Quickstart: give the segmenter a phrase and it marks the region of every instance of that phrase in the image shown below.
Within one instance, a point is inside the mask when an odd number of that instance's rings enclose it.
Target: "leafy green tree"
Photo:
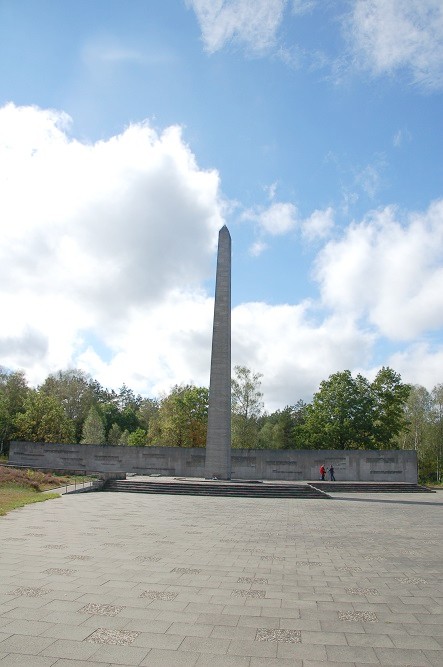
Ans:
[[[113,423],[108,433],[107,440],[108,444],[111,445],[116,446],[121,444],[122,432],[122,431],[118,424],[114,423]]]
[[[40,387],[40,391],[45,395],[52,396],[62,405],[66,416],[75,423],[77,442],[82,436],[82,431],[84,422],[90,410],[91,406],[98,402],[100,393],[99,386],[88,374],[78,369],[70,369],[66,370],[60,370],[53,374],[49,375]]]
[[[127,446],[128,445],[129,433],[126,429],[121,435],[120,442],[119,444],[123,446]]]
[[[431,396],[425,387],[418,385],[412,385],[410,392],[404,407],[405,419],[407,423],[407,427],[403,429],[399,437],[402,449],[413,449],[417,451],[421,451],[425,445],[426,441],[429,437],[429,432],[431,412]]]
[[[234,376],[231,381],[232,436],[232,448],[253,448],[258,446],[259,436],[259,420],[262,414],[263,409],[262,394],[260,390],[262,374],[253,372],[245,366],[234,366]]]
[[[371,391],[374,402],[374,413],[373,436],[379,449],[387,449],[395,447],[397,437],[405,427],[407,423],[404,409],[412,386],[402,383],[401,376],[392,369],[388,367],[383,367],[378,373],[371,385]]]
[[[266,415],[260,419],[260,424],[259,441],[258,446],[263,448],[280,449],[292,449],[297,447],[298,443],[298,431],[304,420],[304,413],[306,406],[303,401],[299,401],[295,406],[287,406],[282,410],[278,410],[270,415]]]
[[[300,400],[294,405],[287,405],[283,410],[279,410],[261,418],[260,422],[261,426],[259,436],[259,446],[264,448],[279,449],[295,449],[299,448],[299,432],[301,427],[304,422],[304,415],[306,407],[304,401]]]
[[[149,432],[149,442],[154,445],[163,446],[190,447],[204,447],[206,440],[208,405],[208,389],[203,387],[197,387],[193,385],[175,385],[169,394],[161,400],[158,412],[150,419]]]
[[[148,398],[143,399],[137,412],[137,418],[141,427],[148,431],[150,422],[153,417],[158,413],[159,407],[159,403],[158,399]]]
[[[147,446],[147,431],[139,427],[133,432],[128,435],[127,441],[127,445],[130,446],[142,447]]]
[[[435,456],[435,479],[439,484],[442,480],[443,454],[443,384],[438,384],[432,389],[431,396],[432,403],[431,408],[432,412],[433,432],[433,440]]]
[[[306,447],[314,449],[347,449],[370,448],[375,446],[372,437],[373,411],[373,402],[368,381],[360,374],[354,379],[348,369],[331,375],[328,380],[321,382],[319,390],[314,396],[312,404],[306,406],[303,432]]]
[[[104,423],[101,415],[95,406],[92,405],[89,411],[83,426],[82,437],[81,444],[105,444],[106,440]]]
[[[24,402],[30,390],[27,384],[25,374],[21,371],[10,372],[0,367],[0,454],[6,453],[9,441],[15,437],[15,417],[19,414],[24,411]]]
[[[139,408],[142,403],[143,398],[139,395],[135,395],[132,389],[128,388],[124,382],[122,386],[119,390],[117,397],[117,402],[120,409],[131,408],[135,411]]]
[[[15,436],[16,439],[34,442],[61,443],[61,444],[72,443],[75,441],[75,426],[73,421],[66,416],[63,408],[55,397],[46,395],[36,390],[30,390],[24,402],[24,411],[15,416],[14,424],[16,429]]]

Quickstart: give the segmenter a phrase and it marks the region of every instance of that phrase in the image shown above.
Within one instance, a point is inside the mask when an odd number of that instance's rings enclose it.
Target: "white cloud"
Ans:
[[[232,315],[233,339],[233,363],[241,363],[263,374],[262,387],[267,409],[274,410],[294,403],[299,399],[309,400],[321,381],[337,370],[354,367],[369,360],[373,339],[373,335],[359,329],[351,318],[332,316],[318,322],[313,318],[316,304],[306,301],[296,305],[281,305],[273,306],[263,303],[246,303],[234,309]]]
[[[258,240],[257,241],[253,243],[249,250],[249,254],[252,256],[257,257],[263,253],[268,247],[268,246],[265,242]]]
[[[317,0],[292,0],[292,12],[297,15],[305,14],[311,12],[318,4]]]
[[[266,232],[271,235],[282,235],[286,234],[294,229],[297,223],[297,208],[291,203],[274,203],[267,209],[260,213],[259,218],[260,227]]]
[[[373,199],[381,187],[381,178],[380,173],[382,166],[381,162],[379,165],[369,164],[355,174],[355,185],[362,189],[370,199]]]
[[[61,112],[9,105],[0,109],[0,308],[3,315],[0,336],[0,366],[24,369],[31,384],[43,381],[48,373],[71,366],[83,368],[105,386],[117,388],[124,382],[140,393],[153,396],[179,382],[208,385],[213,301],[202,286],[213,276],[215,247],[225,208],[217,172],[201,170],[176,126],[157,133],[147,124],[138,124],[105,141],[89,144],[77,141],[68,134],[69,118]],[[443,200],[401,222],[395,209],[377,210],[345,231],[341,240],[328,243],[318,256],[317,272],[323,304],[307,301],[297,304],[242,303],[232,310],[233,363],[244,364],[264,374],[263,387],[267,409],[278,409],[301,398],[309,400],[321,380],[337,370],[370,367],[372,347],[380,335],[411,341],[411,349],[392,359],[392,365],[418,382],[435,376],[419,367],[431,363],[441,371],[441,351],[419,348],[414,337],[443,324]],[[315,211],[305,220],[299,220],[295,205],[278,202],[251,215],[264,238],[286,234],[299,227],[306,238],[321,238],[333,225],[333,210]],[[259,255],[265,243],[259,236],[255,248]]]
[[[169,127],[160,135],[146,124],[132,125],[118,136],[93,144],[85,144],[69,137],[65,131],[68,121],[66,114],[30,107],[18,108],[10,104],[0,110],[0,221],[2,240],[0,251],[0,308],[9,315],[3,319],[0,337],[0,349],[7,349],[0,363],[15,366],[24,358],[13,354],[14,345],[1,343],[15,339],[27,345],[29,357],[35,347],[33,377],[72,362],[77,354],[85,331],[93,332],[108,342],[115,331],[125,330],[133,316],[168,299],[170,294],[199,284],[209,275],[218,230],[223,224],[218,173],[199,169],[192,153],[184,143],[178,127]]]
[[[443,345],[433,347],[427,343],[415,343],[403,351],[395,353],[390,357],[389,362],[390,366],[396,369],[401,375],[403,380],[412,384],[420,384],[430,390],[438,384],[442,384],[443,372]]]
[[[395,134],[393,138],[393,143],[394,147],[399,148],[406,142],[407,142],[411,141],[412,137],[410,132],[406,129],[399,129]]]
[[[267,209],[259,208],[246,210],[242,215],[242,219],[253,221],[257,223],[261,231],[272,236],[278,236],[286,234],[291,231],[296,227],[298,221],[297,216],[297,209],[294,204],[287,202],[277,202],[271,204]]]
[[[246,46],[250,51],[259,53],[267,50],[275,44],[277,31],[282,21],[283,13],[287,0],[244,0],[187,0],[187,5],[194,10],[201,28],[204,43],[208,52],[212,53],[221,49],[229,42],[236,41]]]
[[[428,88],[441,88],[443,84],[443,5],[441,0],[354,0],[352,11],[346,21],[348,33],[356,60],[360,65],[369,70],[375,75],[389,74],[402,69],[408,70],[414,82]]]
[[[394,340],[411,340],[429,330],[438,330],[443,324],[443,199],[430,205],[427,211],[409,215],[404,223],[399,220],[397,211],[391,207],[372,212],[362,222],[353,224],[346,230],[342,239],[329,242],[318,256],[316,274],[320,284],[323,303],[337,313],[354,314],[355,318],[366,318],[383,335]]]
[[[326,210],[316,210],[307,218],[301,223],[302,235],[309,241],[326,238],[330,233],[334,226],[334,210],[329,206]]]

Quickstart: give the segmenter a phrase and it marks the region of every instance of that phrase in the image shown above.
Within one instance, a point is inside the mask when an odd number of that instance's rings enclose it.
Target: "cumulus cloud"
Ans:
[[[429,391],[438,384],[441,384],[443,375],[443,345],[432,345],[426,342],[419,342],[407,347],[406,349],[395,353],[389,358],[389,364],[401,374],[404,381],[414,384],[419,384],[426,387]]]
[[[427,88],[434,89],[443,87],[443,6],[440,0],[354,0],[351,13],[347,16],[346,23],[348,34],[356,61],[375,75],[390,74],[403,69],[408,71],[413,81]]]
[[[334,226],[334,210],[329,206],[326,210],[315,210],[309,217],[302,221],[301,225],[303,237],[310,241],[327,238]]]
[[[298,223],[297,210],[296,206],[289,202],[276,202],[270,204],[268,208],[258,207],[244,211],[241,217],[242,220],[255,222],[256,224],[259,237],[252,245],[249,251],[252,256],[258,256],[269,246],[262,238],[267,235],[272,236],[282,236],[294,230]],[[275,193],[275,186],[271,186],[270,191],[270,197],[273,197]]]
[[[295,228],[297,221],[297,208],[291,203],[285,203],[281,202],[272,204],[269,208],[260,212],[257,217],[261,229],[267,233],[274,236],[287,234],[287,233]]]
[[[317,6],[318,2],[317,0],[292,0],[292,12],[297,15],[305,14],[310,12]]]
[[[160,135],[147,124],[134,125],[106,141],[88,144],[72,139],[67,132],[69,118],[63,113],[31,107],[20,108],[10,104],[0,110],[0,180],[1,184],[0,217],[2,240],[0,254],[1,310],[9,315],[3,322],[1,335],[23,337],[31,321],[35,331],[48,339],[46,369],[67,362],[78,349],[84,330],[106,332],[105,337],[125,327],[134,312],[160,303],[176,290],[199,285],[209,274],[219,228],[223,225],[218,173],[200,170],[178,127],[169,127]]]
[[[353,313],[355,318],[366,318],[379,333],[393,340],[412,340],[430,330],[438,330],[443,324],[443,213],[443,199],[431,204],[426,211],[407,215],[404,221],[400,219],[398,211],[392,207],[372,212],[362,222],[351,224],[340,240],[328,242],[317,258],[316,275],[320,285],[323,303],[336,312]]]
[[[83,368],[105,386],[117,388],[124,382],[142,394],[155,396],[182,381],[208,386],[214,296],[205,289],[207,278],[213,278],[217,234],[224,221],[225,206],[217,172],[202,170],[177,126],[158,132],[146,123],[133,125],[107,140],[89,144],[70,137],[70,118],[61,112],[9,105],[0,109],[0,308],[3,315],[0,336],[0,366],[24,369],[31,384],[42,382],[48,373],[71,366]],[[324,240],[315,268],[322,304],[309,299],[297,304],[242,303],[232,311],[233,364],[244,364],[262,373],[266,406],[269,411],[312,396],[320,381],[336,370],[370,368],[372,349],[381,336],[407,341],[410,350],[391,360],[393,366],[408,373],[411,382],[426,376],[417,372],[420,362],[432,364],[434,375],[443,373],[441,350],[420,347],[415,337],[443,325],[442,279],[443,275],[443,201],[435,202],[425,211],[401,218],[393,207],[374,212],[345,230],[341,239],[325,242],[334,222],[333,209],[317,210],[303,221],[292,203],[272,202],[269,207],[251,214],[262,235],[256,242],[257,255],[270,238],[300,230],[305,239]]]
[[[211,53],[215,52],[223,48],[228,42],[238,42],[244,45],[252,52],[261,52],[265,51],[275,44],[277,31],[282,21],[283,13],[287,0],[256,0],[252,3],[248,0],[187,0],[187,5],[193,9],[199,23],[206,50]]]
[[[373,334],[359,328],[353,319],[342,315],[315,319],[315,304],[307,300],[297,305],[284,304],[275,306],[263,303],[246,303],[234,309],[232,315],[233,341],[232,358],[263,374],[262,388],[268,411],[278,409],[301,399],[308,401],[323,379],[327,378],[331,373],[368,362],[374,339]]]

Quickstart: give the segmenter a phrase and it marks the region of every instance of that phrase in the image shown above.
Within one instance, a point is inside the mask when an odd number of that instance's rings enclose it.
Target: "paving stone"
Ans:
[[[250,663],[250,658],[242,656],[216,655],[209,656],[207,655],[200,655],[196,663],[196,667],[249,667]]]
[[[379,661],[374,649],[370,647],[340,646],[326,646],[327,659],[336,662],[354,662],[370,664],[377,664]]]
[[[32,598],[45,596],[52,592],[48,589],[46,589],[39,587],[28,587],[22,586],[8,592],[8,595],[17,596],[23,596]]]
[[[121,606],[108,605],[93,603],[89,603],[77,611],[78,613],[99,615],[108,616],[112,617],[117,615],[125,608]]]
[[[53,657],[35,656],[32,657],[32,665],[30,665],[30,660],[29,654],[10,653],[1,659],[0,656],[0,663],[1,667],[24,667],[29,665],[32,667],[50,667],[57,663],[58,659]]]
[[[115,645],[100,645],[95,651],[92,657],[93,661],[102,665],[104,663],[108,665],[126,665],[139,665],[142,660],[147,656],[147,649],[134,647],[133,645],[129,646]]]
[[[186,637],[180,646],[180,650],[187,651],[193,651],[199,653],[208,653],[217,655],[226,654],[231,641],[225,639],[192,637]]]
[[[249,667],[302,667],[307,661],[297,660],[288,660],[281,658],[271,658],[251,657],[250,663]],[[325,667],[324,662],[322,667]]]
[[[201,569],[185,568],[176,567],[170,571],[175,573],[182,574],[188,574],[193,575],[198,574],[202,571]]]
[[[11,620],[7,625],[2,628],[2,633],[26,635],[38,636],[44,633],[44,631],[52,627],[51,623],[41,621],[27,620],[22,620],[19,619],[15,620]]]
[[[166,591],[146,590],[141,593],[139,597],[147,598],[151,600],[159,600],[168,602],[173,600],[177,597],[178,593]]]
[[[376,504],[362,493],[356,502],[337,498],[332,502],[286,500],[96,494],[61,497],[56,511],[42,504],[31,506],[0,519],[2,538],[2,575],[0,593],[0,658],[26,654],[23,667],[33,667],[33,655],[59,667],[142,665],[233,667],[315,667],[328,664],[332,667],[379,664],[443,666],[443,594],[440,549],[442,531],[439,493],[424,498],[401,496],[399,504],[392,503],[393,497],[376,496]],[[138,633],[130,645],[96,644],[87,639],[99,629]],[[301,643],[278,641],[257,641],[257,630],[300,633]],[[7,595],[18,588],[52,590],[44,595]],[[17,636],[8,633],[7,625],[14,622],[20,638],[12,651],[3,649]],[[141,595],[145,592],[177,594],[173,599]],[[86,657],[74,649],[86,646],[96,652]],[[58,543],[67,549],[46,549],[45,545]],[[85,540],[81,533],[92,533],[98,537]],[[121,608],[115,616],[105,615],[113,609]],[[189,533],[200,533],[198,544]],[[38,651],[41,640],[51,643]],[[339,524],[341,540],[334,537]]]
[[[157,649],[151,649],[145,658],[140,664],[141,667],[194,667],[199,657],[195,652],[176,651]]]
[[[8,637],[0,642],[0,651],[10,653],[19,653],[29,655],[36,655],[50,645],[54,643],[54,639],[52,638],[14,634],[14,635]]]
[[[179,635],[186,636],[209,637],[214,629],[214,625],[208,625],[196,623],[197,624],[185,623],[178,623],[172,623],[165,632],[168,634],[174,634]],[[229,627],[227,626],[217,626],[220,627]]]
[[[338,619],[341,621],[369,622],[375,622],[378,620],[377,616],[375,612],[367,611],[338,611]]]
[[[56,662],[54,663],[55,667],[103,667],[103,662],[98,662],[91,660],[83,661],[85,660],[67,659],[56,659]]]
[[[422,651],[413,649],[387,648],[374,648],[375,652],[378,659],[382,665],[395,665],[402,666],[406,665],[411,666],[417,666],[426,667],[432,664]]]
[[[238,589],[234,589],[231,593],[232,597],[243,597],[247,598],[260,599],[265,598],[266,591],[262,590],[254,590]]]
[[[87,637],[86,641],[99,644],[122,645],[131,644],[138,637],[140,633],[136,631],[111,629],[107,628],[99,628]]]

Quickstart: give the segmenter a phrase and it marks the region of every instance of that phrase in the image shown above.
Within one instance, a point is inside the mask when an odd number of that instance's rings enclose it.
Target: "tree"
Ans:
[[[407,425],[400,434],[401,445],[403,449],[413,449],[417,451],[422,451],[429,436],[429,432],[431,408],[431,396],[424,386],[417,385],[412,386],[407,400],[404,407],[405,418]]]
[[[105,429],[103,420],[99,412],[93,404],[89,411],[83,426],[82,437],[81,444],[105,444],[106,440],[105,435]]]
[[[360,374],[354,379],[348,369],[331,375],[326,381],[322,381],[318,392],[314,395],[312,404],[308,405],[305,412],[306,418],[303,428],[306,446],[315,449],[348,449],[369,448],[374,446],[372,439],[373,403],[368,381]]]
[[[16,416],[14,420],[16,438],[33,442],[40,442],[68,444],[75,442],[75,426],[73,421],[66,416],[63,408],[57,400],[52,396],[48,396],[36,390],[30,390],[24,402],[24,411]]]
[[[443,384],[438,384],[433,389],[431,394],[432,404],[433,439],[435,455],[435,480],[440,483],[442,479],[443,445]]]
[[[141,404],[143,399],[140,395],[135,395],[132,389],[128,388],[124,382],[122,386],[119,390],[117,397],[117,402],[120,409],[131,408],[135,411],[139,408]]]
[[[260,389],[262,374],[253,372],[246,367],[236,365],[234,369],[235,376],[232,378],[231,385],[232,433],[232,447],[237,448],[252,448],[257,447],[258,443],[259,425],[259,419],[263,410],[262,393]]]
[[[208,389],[203,387],[197,387],[193,385],[175,385],[169,394],[162,399],[157,413],[152,416],[150,420],[148,438],[150,443],[161,446],[192,447],[204,447],[206,440],[208,409]]]
[[[147,398],[142,400],[142,401],[137,412],[137,418],[142,428],[148,430],[151,419],[158,413],[159,407],[159,402],[157,399]]]
[[[147,446],[147,431],[139,427],[133,432],[128,435],[127,442],[127,446],[133,446],[142,447]]]
[[[404,409],[412,386],[402,383],[401,376],[392,369],[388,367],[382,367],[371,385],[371,390],[374,402],[374,426],[373,424],[374,438],[379,449],[388,449],[393,447],[398,436],[405,427],[407,423]]]
[[[114,423],[113,423],[108,433],[107,440],[108,444],[116,446],[122,444],[121,441],[122,435],[122,431],[118,424]]]
[[[61,370],[48,376],[40,388],[41,392],[46,395],[55,397],[62,406],[66,416],[75,423],[77,441],[79,441],[82,435],[83,424],[92,405],[97,403],[101,388],[88,374],[78,369],[69,369],[67,370]]]
[[[22,371],[11,372],[0,367],[0,454],[4,453],[9,445],[9,441],[14,438],[14,431],[15,427],[14,422],[16,416],[20,413],[24,411],[24,403],[29,391],[25,375]]]
[[[290,406],[286,406],[283,410],[279,410],[269,415],[262,417],[260,421],[260,429],[258,446],[263,448],[282,449],[292,449],[298,446],[298,434],[300,427],[304,421],[304,413],[306,406],[301,399],[296,405]]]

